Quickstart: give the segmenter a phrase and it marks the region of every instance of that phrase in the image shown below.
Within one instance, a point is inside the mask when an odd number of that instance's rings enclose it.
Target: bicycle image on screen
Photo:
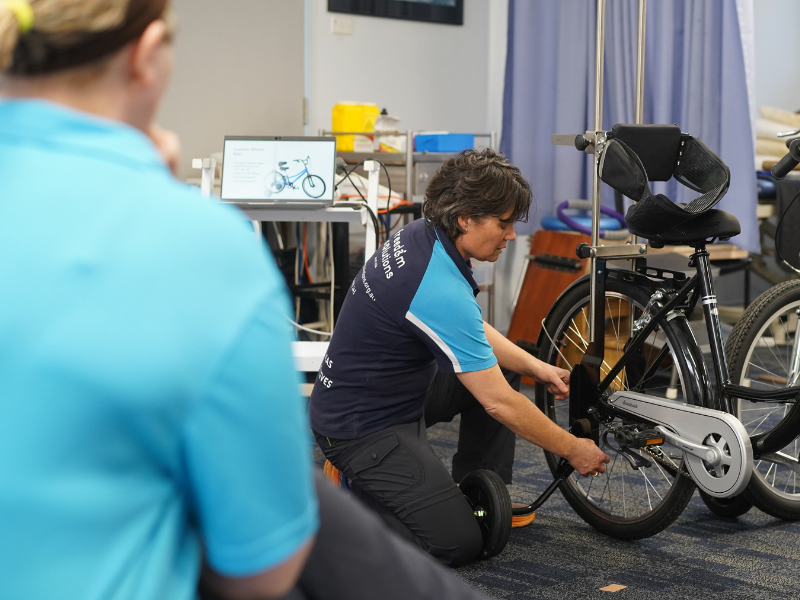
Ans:
[[[286,173],[289,169],[288,161],[280,161],[278,164],[278,171],[271,172],[267,175],[265,183],[267,198],[280,193],[287,188],[294,190],[298,189],[297,183],[300,182],[300,186],[305,194],[308,198],[316,199],[322,197],[326,190],[326,184],[320,176],[309,173],[308,166],[311,157],[307,157],[304,159],[294,159],[293,162],[302,163],[303,169],[299,172],[293,175],[289,175]]]

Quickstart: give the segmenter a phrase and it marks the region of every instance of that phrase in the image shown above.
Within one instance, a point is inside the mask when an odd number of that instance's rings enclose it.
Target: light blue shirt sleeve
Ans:
[[[480,308],[475,299],[471,287],[447,254],[441,243],[437,241],[427,269],[405,317],[412,330],[434,354],[440,371],[457,373],[484,370],[498,363],[485,334]]]
[[[291,557],[318,529],[318,507],[312,479],[311,441],[305,403],[299,392],[299,378],[294,366],[290,345],[290,324],[284,317],[288,305],[283,291],[274,293],[264,303],[230,350],[219,372],[213,375],[205,397],[192,415],[185,431],[185,456],[188,484],[201,529],[208,562],[215,571],[228,576],[246,576],[268,569]]]

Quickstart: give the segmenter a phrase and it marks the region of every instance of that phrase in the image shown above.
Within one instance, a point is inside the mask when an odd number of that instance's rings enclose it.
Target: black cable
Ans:
[[[380,164],[386,174],[388,191],[388,196],[386,206],[387,216],[390,209],[390,204],[392,196],[392,191],[391,182],[388,170],[385,164],[380,161],[375,161]]]
[[[372,220],[375,231],[377,243],[380,245],[380,226],[377,215],[374,212],[369,205],[366,199],[358,188],[354,182],[350,177],[350,173],[347,173],[345,176],[351,183],[356,190],[363,201],[363,205],[368,211]]]
[[[377,216],[369,206],[365,203],[365,207],[369,213],[372,220],[373,224],[376,234],[376,241],[378,246],[382,245],[381,244],[380,237],[380,227],[379,222]]]
[[[367,199],[366,198],[358,188],[350,176],[350,173],[346,173],[345,177],[348,179],[363,201],[363,202],[367,203]]]
[[[364,206],[368,211],[372,220],[376,235],[376,241],[379,246],[381,242],[380,231],[380,226],[378,217],[370,207],[365,197],[350,176],[357,168],[363,165],[365,161],[361,161],[348,171],[345,168],[343,177],[333,190],[337,189],[339,184],[346,179],[349,181],[361,198]],[[375,161],[381,164],[380,161]]]

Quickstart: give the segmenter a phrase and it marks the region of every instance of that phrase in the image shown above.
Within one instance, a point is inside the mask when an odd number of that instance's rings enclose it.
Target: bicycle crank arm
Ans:
[[[700,444],[696,444],[671,432],[665,426],[656,426],[655,430],[662,434],[669,443],[683,450],[687,453],[702,459],[710,465],[715,466],[728,462],[719,448]]]
[[[658,397],[627,391],[617,391],[608,399],[608,403],[617,412],[656,425],[655,429],[664,436],[666,442],[684,452],[686,466],[693,480],[703,491],[712,496],[725,498],[734,496],[743,491],[749,481],[753,466],[753,452],[749,437],[741,422],[732,415],[721,411],[670,401]]]

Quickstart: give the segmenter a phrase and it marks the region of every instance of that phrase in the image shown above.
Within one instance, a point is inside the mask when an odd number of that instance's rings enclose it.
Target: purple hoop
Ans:
[[[586,210],[590,210],[591,204],[587,201],[582,200],[576,201],[571,201],[567,200],[559,204],[557,208],[557,217],[569,227],[575,231],[589,235],[592,233],[591,228],[583,226],[569,216],[565,214],[564,210],[570,208]],[[616,211],[607,207],[600,205],[600,212],[612,218],[616,219],[622,224],[623,228],[627,228],[625,221],[624,216]],[[600,230],[600,237],[605,237],[605,230]],[[582,203],[578,206],[575,206],[578,202]]]

